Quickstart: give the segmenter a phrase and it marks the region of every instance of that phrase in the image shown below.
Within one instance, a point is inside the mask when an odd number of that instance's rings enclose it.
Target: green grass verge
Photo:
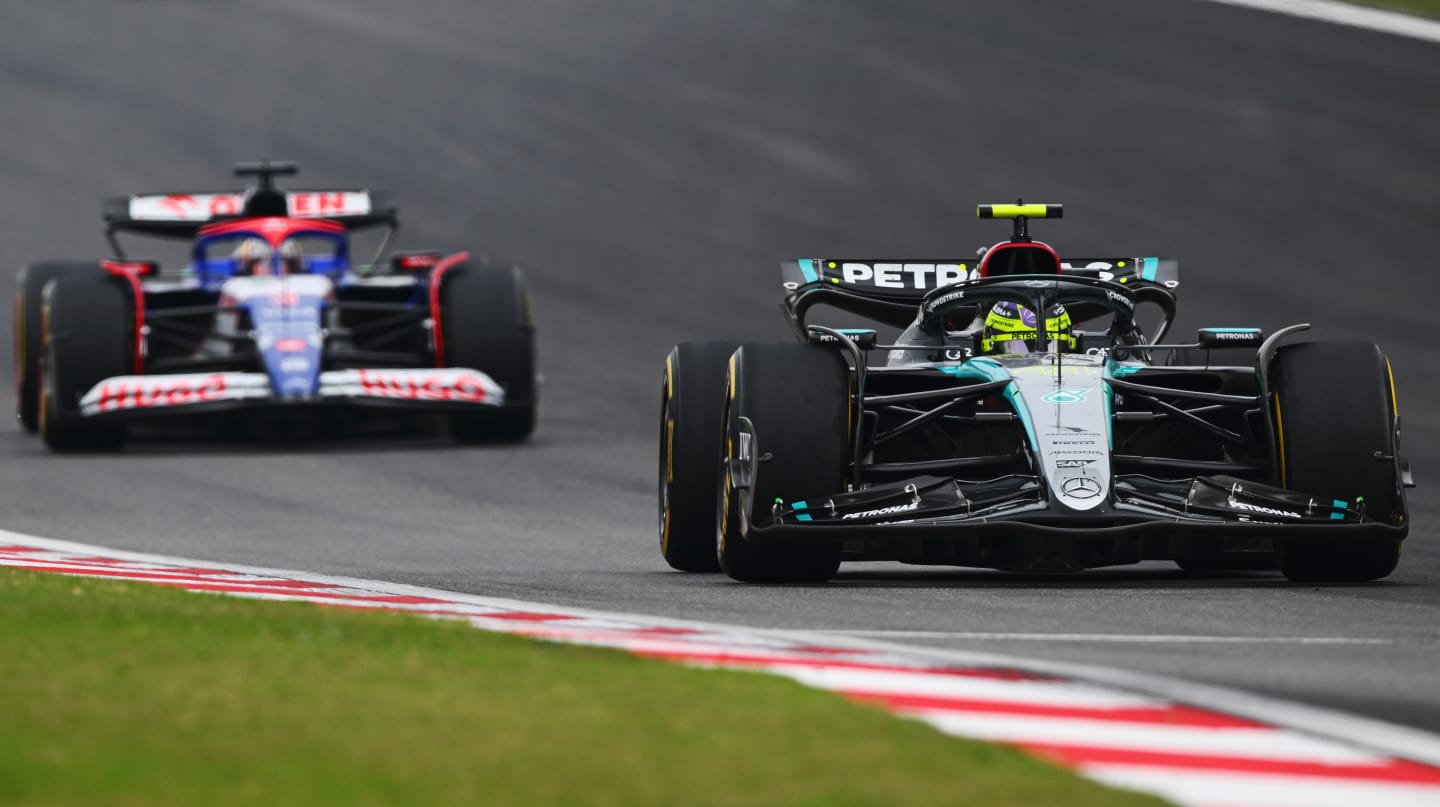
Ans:
[[[1008,748],[948,738],[924,726],[768,675],[695,670],[609,650],[542,643],[475,630],[461,623],[188,593],[167,588],[0,569],[0,803],[79,805],[264,804],[903,805],[1158,805],[1157,799],[1103,788]]]
[[[1403,12],[1440,19],[1440,0],[1350,0],[1359,4],[1390,10]]]

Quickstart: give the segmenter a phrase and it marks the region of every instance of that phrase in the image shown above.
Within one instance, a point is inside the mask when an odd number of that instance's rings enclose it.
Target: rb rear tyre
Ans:
[[[89,272],[99,274],[100,270],[95,261],[46,261],[32,264],[24,268],[17,274],[14,306],[13,335],[16,402],[16,415],[23,429],[31,433],[38,431],[40,416],[40,362],[43,342],[42,323],[42,294],[45,286],[51,279],[68,274]]]
[[[134,374],[135,319],[133,293],[123,280],[98,272],[92,273],[65,273],[51,279],[42,291],[42,335],[45,355],[40,394],[39,431],[46,445],[56,452],[115,450],[122,445],[126,430],[121,423],[89,421],[79,413],[80,398],[103,379]]]
[[[445,365],[481,370],[505,389],[505,402],[501,407],[454,414],[450,418],[452,434],[459,443],[521,442],[535,430],[538,402],[534,329],[529,294],[522,272],[518,268],[466,263],[443,274],[440,290],[442,335]]]

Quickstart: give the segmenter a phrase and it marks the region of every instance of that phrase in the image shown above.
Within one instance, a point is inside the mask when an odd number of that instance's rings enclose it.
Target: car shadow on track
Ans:
[[[1024,574],[973,568],[910,568],[847,570],[844,566],[829,582],[796,584],[758,584],[733,581],[721,574],[678,573],[668,570],[621,574],[659,583],[726,585],[757,589],[876,590],[1080,590],[1085,589],[1108,590],[1192,590],[1215,589],[1237,590],[1327,588],[1426,589],[1422,583],[1391,579],[1362,583],[1297,584],[1288,582],[1278,571],[1255,571],[1195,573],[1153,562],[1145,565],[1087,571],[1067,574]]]
[[[848,571],[844,568],[826,585],[830,587],[865,589],[939,589],[954,588],[1000,590],[1011,589],[1211,589],[1318,588],[1316,584],[1297,584],[1289,582],[1277,571],[1246,571],[1188,572],[1162,562],[1152,562],[1142,565],[1092,570],[1062,574],[1028,574],[966,568],[922,569],[868,569]],[[1324,587],[1409,587],[1408,583],[1383,580],[1369,583],[1324,584]]]
[[[132,427],[123,447],[115,450],[68,453],[64,456],[121,458],[207,455],[212,456],[256,456],[315,453],[336,454],[385,454],[389,453],[511,449],[540,442],[534,438],[521,442],[501,440],[461,444],[454,441],[443,421],[422,418],[389,422],[345,423],[259,424],[238,422],[230,426],[207,425],[203,426],[171,425],[160,427],[141,425]],[[28,449],[43,454],[47,449],[32,437]]]

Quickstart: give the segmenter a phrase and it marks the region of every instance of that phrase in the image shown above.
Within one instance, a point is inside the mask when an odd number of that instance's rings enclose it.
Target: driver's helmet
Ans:
[[[282,273],[287,276],[302,273],[303,250],[298,240],[290,239],[283,242],[280,246],[279,253]]]
[[[1037,338],[1037,325],[1035,313],[1029,309],[1014,303],[1003,301],[995,304],[986,316],[982,333],[981,350],[983,354],[1010,354],[1031,352],[1030,346]],[[1048,313],[1045,324],[1046,337],[1042,349],[1049,350],[1051,346],[1057,343],[1060,350],[1075,350],[1078,339],[1073,335],[1071,318],[1063,306],[1056,304]]]
[[[273,273],[273,262],[274,252],[270,245],[263,239],[253,237],[242,240],[231,253],[237,265],[237,274],[244,276],[257,276],[269,275]]]

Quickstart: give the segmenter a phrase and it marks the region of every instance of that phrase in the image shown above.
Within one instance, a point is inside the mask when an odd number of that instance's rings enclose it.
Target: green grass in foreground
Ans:
[[[1359,4],[1390,10],[1410,13],[1422,16],[1440,18],[1440,0],[1350,0]]]
[[[695,670],[606,650],[547,644],[479,631],[459,623],[195,594],[164,588],[0,569],[0,803],[77,805],[268,804],[901,805],[1157,805],[1151,798],[1106,789],[1006,748],[959,740],[774,676]]]

